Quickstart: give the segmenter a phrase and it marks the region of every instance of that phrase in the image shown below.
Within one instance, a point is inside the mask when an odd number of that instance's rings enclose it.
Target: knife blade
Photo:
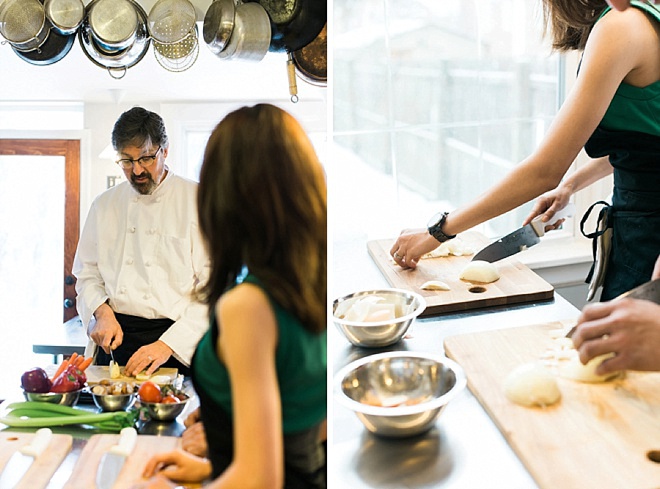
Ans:
[[[27,444],[21,447],[13,454],[0,475],[0,489],[12,489],[17,485],[34,462],[50,443],[52,436],[52,431],[48,428],[42,428],[37,430],[32,440]]]
[[[618,300],[624,298],[629,298],[645,300],[660,304],[660,279],[654,279],[632,289],[616,297],[611,300]],[[566,335],[567,338],[571,338],[577,328],[577,325],[572,327]]]
[[[575,208],[574,203],[570,203],[554,215],[552,219],[546,223],[541,221],[541,216],[537,216],[528,224],[518,229],[496,241],[488,245],[473,256],[472,261],[480,260],[492,263],[500,260],[524,250],[539,243],[541,238],[545,233],[545,226],[551,225],[559,220],[573,215]]]
[[[113,446],[104,454],[102,458],[96,474],[96,484],[99,489],[111,489],[114,485],[122,469],[127,457],[132,451],[137,440],[137,431],[133,428],[128,427],[121,430],[118,444]]]

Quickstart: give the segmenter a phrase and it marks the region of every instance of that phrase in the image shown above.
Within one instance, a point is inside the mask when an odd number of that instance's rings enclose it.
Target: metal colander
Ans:
[[[5,39],[11,43],[23,43],[38,38],[43,31],[45,26],[45,12],[43,7],[39,0],[4,0],[4,2],[0,2],[0,33]]]
[[[51,22],[60,32],[68,34],[73,33],[79,27],[83,20],[85,12],[85,8],[82,0],[46,0],[44,5],[46,16]]]
[[[168,71],[177,72],[185,71],[193,65],[197,59],[199,52],[199,44],[197,34],[197,26],[193,24],[193,28],[185,38],[173,43],[163,43],[153,39],[152,40],[154,47],[154,54],[159,64]]]
[[[196,25],[196,15],[195,8],[189,0],[158,0],[151,9],[148,16],[148,27],[151,37],[156,41],[167,44],[177,43],[188,38]]]

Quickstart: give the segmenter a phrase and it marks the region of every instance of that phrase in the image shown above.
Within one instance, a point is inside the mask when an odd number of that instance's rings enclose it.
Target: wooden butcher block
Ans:
[[[96,384],[103,379],[110,379],[109,366],[99,365],[92,365],[85,370],[88,385]],[[159,368],[151,377],[161,376],[168,379],[166,383],[172,383],[176,379],[178,371],[176,368]],[[111,380],[115,381],[134,382],[137,380],[133,377],[122,376]]]
[[[466,372],[469,387],[499,428],[505,438],[542,489],[582,489],[587,488],[610,489],[632,488],[639,489],[656,489],[660,487],[660,460],[653,462],[660,449],[660,372],[627,372],[622,378],[604,383],[582,383],[557,377],[562,399],[555,405],[544,408],[526,408],[510,402],[503,394],[503,381],[509,372],[519,365],[539,359],[553,342],[551,331],[567,327],[566,323],[556,322],[547,324],[447,337],[444,345],[448,356],[460,364]]]
[[[416,269],[404,269],[395,263],[389,252],[395,240],[371,240],[367,243],[369,254],[392,287],[411,290],[423,296],[428,304],[421,316],[430,316],[444,313],[511,304],[552,300],[554,293],[554,287],[544,280],[530,269],[512,257],[501,260],[495,263],[501,276],[498,281],[488,284],[467,282],[459,279],[460,273],[471,260],[473,255],[426,258],[420,260]],[[491,242],[482,234],[472,230],[458,235],[459,239],[476,253]],[[447,284],[451,290],[447,291],[436,291],[420,290],[421,285],[430,280],[439,280]]]
[[[177,437],[145,435],[139,435],[133,450],[123,466],[114,486],[115,489],[124,489],[129,487],[133,484],[144,480],[142,474],[145,466],[152,455],[162,452],[167,452],[180,447],[181,439]],[[96,487],[96,472],[102,457],[112,446],[118,443],[119,435],[93,435],[86,444],[77,462],[69,479],[63,489],[88,489]]]
[[[104,379],[110,379],[109,366],[105,365],[90,365],[85,371],[88,385],[93,385],[97,384]],[[151,377],[161,376],[168,381],[166,382],[160,382],[160,384],[166,384],[174,382],[179,371],[175,368],[159,368]],[[111,380],[115,381],[136,382],[136,378],[123,376]],[[49,365],[44,369],[51,377],[57,369],[58,365]]]
[[[71,449],[73,440],[71,435],[57,434],[53,434],[49,445],[33,463],[21,480],[15,489],[44,489],[48,484],[53,475]],[[0,471],[4,470],[5,466],[13,454],[21,447],[28,444],[35,435],[30,433],[4,431],[0,433]]]

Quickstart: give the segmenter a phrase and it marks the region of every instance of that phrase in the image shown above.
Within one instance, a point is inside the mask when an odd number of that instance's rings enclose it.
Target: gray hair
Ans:
[[[115,124],[112,133],[112,143],[113,147],[117,152],[130,145],[143,148],[149,145],[160,146],[164,148],[168,147],[168,139],[163,119],[157,114],[140,107],[134,107],[120,115]]]

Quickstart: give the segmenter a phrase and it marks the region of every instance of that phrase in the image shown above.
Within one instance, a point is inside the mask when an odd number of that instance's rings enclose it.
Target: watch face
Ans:
[[[435,226],[439,223],[442,218],[444,213],[440,212],[436,214],[428,221],[427,228],[430,228]]]

